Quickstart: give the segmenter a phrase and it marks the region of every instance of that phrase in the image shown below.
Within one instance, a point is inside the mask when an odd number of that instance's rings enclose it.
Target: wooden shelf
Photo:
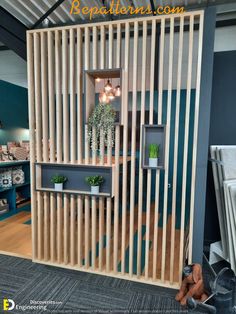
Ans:
[[[108,193],[106,193],[92,194],[91,192],[87,191],[77,190],[73,190],[63,189],[63,191],[56,191],[55,189],[51,188],[37,188],[37,191],[48,192],[60,193],[73,194],[88,195],[100,197],[99,196],[108,197],[112,196]]]
[[[142,136],[142,157],[141,155],[142,161],[142,168],[145,169],[156,169],[163,170],[165,165],[164,166],[165,156],[165,126],[163,125],[143,125]],[[156,167],[150,167],[148,163],[149,147],[150,144],[155,144],[159,145],[159,155],[158,166]]]
[[[47,163],[42,162],[38,163],[35,163],[36,171],[36,185],[35,187],[36,191],[41,191],[59,193],[61,193],[91,195],[90,186],[84,181],[87,176],[99,175],[103,176],[104,182],[101,186],[99,195],[93,194],[97,196],[112,197],[114,196],[114,189],[113,182],[115,167],[106,165],[99,165],[67,163]],[[58,174],[66,176],[68,180],[64,184],[64,191],[55,191],[54,185],[51,181],[52,175]]]

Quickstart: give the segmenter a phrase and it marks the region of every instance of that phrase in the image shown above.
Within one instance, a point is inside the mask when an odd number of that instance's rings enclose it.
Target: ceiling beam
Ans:
[[[17,54],[25,60],[26,60],[26,32],[28,29],[26,26],[19,21],[2,7],[0,7],[0,41],[6,46]]]
[[[46,11],[44,15],[43,13],[43,15],[32,27],[32,29],[34,29],[42,23],[55,9],[56,11],[56,8],[60,6],[65,0],[58,0],[47,12]]]

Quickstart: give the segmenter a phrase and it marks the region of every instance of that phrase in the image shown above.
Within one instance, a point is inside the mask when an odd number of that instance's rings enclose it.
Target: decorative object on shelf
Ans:
[[[12,187],[12,170],[10,169],[6,170],[6,169],[0,172],[0,187],[5,188]]]
[[[7,200],[8,199],[0,199],[0,215],[1,215],[9,211],[9,206]]]
[[[92,151],[96,154],[100,144],[101,135],[102,136],[104,140],[104,144],[108,147],[113,147],[114,143],[114,126],[116,115],[116,114],[114,110],[110,105],[102,103],[99,103],[94,109],[91,114],[88,120],[88,140],[91,146]]]
[[[67,181],[67,177],[66,177],[62,175],[55,175],[51,178],[51,182],[55,184],[54,185],[55,191],[62,191],[63,189],[63,184]]]
[[[153,167],[154,168],[158,167],[159,150],[159,145],[155,144],[150,144],[149,147],[149,167]]]
[[[22,167],[15,167],[17,168],[12,168],[12,181],[13,185],[23,184],[25,181],[25,175],[23,169],[22,171]]]
[[[14,157],[17,160],[27,160],[28,154],[27,150],[25,148],[21,147],[12,147],[10,150],[10,152]]]
[[[4,161],[13,161],[14,160],[14,156],[10,153],[7,151],[6,152],[2,151],[1,154],[1,160]]]
[[[91,186],[91,194],[99,194],[99,189],[101,185],[104,181],[104,178],[102,176],[98,176],[98,175],[96,176],[90,176],[85,178],[86,182]]]
[[[175,299],[181,303],[181,305],[186,305],[187,299],[188,298],[192,297],[202,302],[206,300],[208,296],[205,291],[204,286],[202,274],[202,268],[200,264],[192,264],[194,265],[189,265],[183,268],[183,280],[179,291]]]

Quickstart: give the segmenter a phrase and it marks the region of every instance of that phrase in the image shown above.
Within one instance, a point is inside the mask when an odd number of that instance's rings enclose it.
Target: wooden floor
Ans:
[[[0,222],[0,253],[16,256],[28,258],[30,259],[32,257],[31,238],[31,225],[25,224],[25,222],[29,220],[31,216],[30,212],[22,211],[17,214],[6,219]]]
[[[0,253],[23,257],[27,258],[31,258],[32,254],[31,243],[31,224],[25,224],[31,217],[30,213],[23,211],[15,215],[0,222]],[[165,280],[169,280],[170,276],[170,251],[171,243],[170,239],[171,227],[171,216],[169,214],[167,224],[166,260]],[[152,277],[153,263],[153,255],[154,215],[154,211],[151,209],[150,222],[150,235],[149,242],[150,240],[149,259],[149,278]],[[178,281],[179,272],[178,268],[179,262],[179,250],[180,230],[175,229],[175,241],[174,264],[174,282]],[[161,270],[162,242],[162,227],[158,228],[157,274],[157,278],[160,278]],[[129,223],[129,213],[127,213],[126,236],[126,249],[129,254],[129,230],[130,232]],[[122,224],[119,223],[118,261],[120,265],[121,255],[121,242]],[[111,228],[111,246],[110,265],[113,266],[113,253],[114,226],[112,223]],[[138,223],[137,219],[138,215],[135,208],[134,229],[134,237],[137,237]],[[98,217],[97,215],[96,231],[97,245],[99,242],[99,224]],[[103,250],[103,265],[106,265],[106,244]],[[146,213],[143,213],[142,226],[145,226],[146,220]],[[145,246],[146,234],[145,231],[142,240],[142,245]],[[99,259],[97,255],[96,264],[96,269],[98,266]],[[106,226],[104,229],[104,237],[106,237]],[[145,266],[142,269],[143,276],[145,271]],[[84,218],[82,224],[84,226]],[[125,272],[128,272],[127,267]],[[90,221],[90,227],[91,225],[91,219]],[[145,255],[145,249],[143,252]],[[120,221],[121,223],[121,216]]]

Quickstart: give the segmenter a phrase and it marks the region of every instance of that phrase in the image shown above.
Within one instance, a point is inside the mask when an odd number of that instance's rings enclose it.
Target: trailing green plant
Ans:
[[[158,158],[159,156],[159,145],[155,144],[150,144],[149,147],[149,158]]]
[[[55,184],[65,183],[67,181],[67,177],[66,177],[62,175],[55,175],[51,178],[51,182]]]
[[[95,175],[97,176],[90,176],[85,178],[86,182],[91,186],[99,186],[104,182],[104,178],[101,176]]]
[[[102,103],[98,103],[100,104],[96,105],[89,118],[88,121],[87,131],[88,131],[87,135],[92,151],[96,154],[100,145],[100,141],[102,137],[103,138],[104,144],[108,147],[113,147],[114,143],[114,133],[115,127],[114,129],[115,117],[115,112],[113,108],[110,104]]]

